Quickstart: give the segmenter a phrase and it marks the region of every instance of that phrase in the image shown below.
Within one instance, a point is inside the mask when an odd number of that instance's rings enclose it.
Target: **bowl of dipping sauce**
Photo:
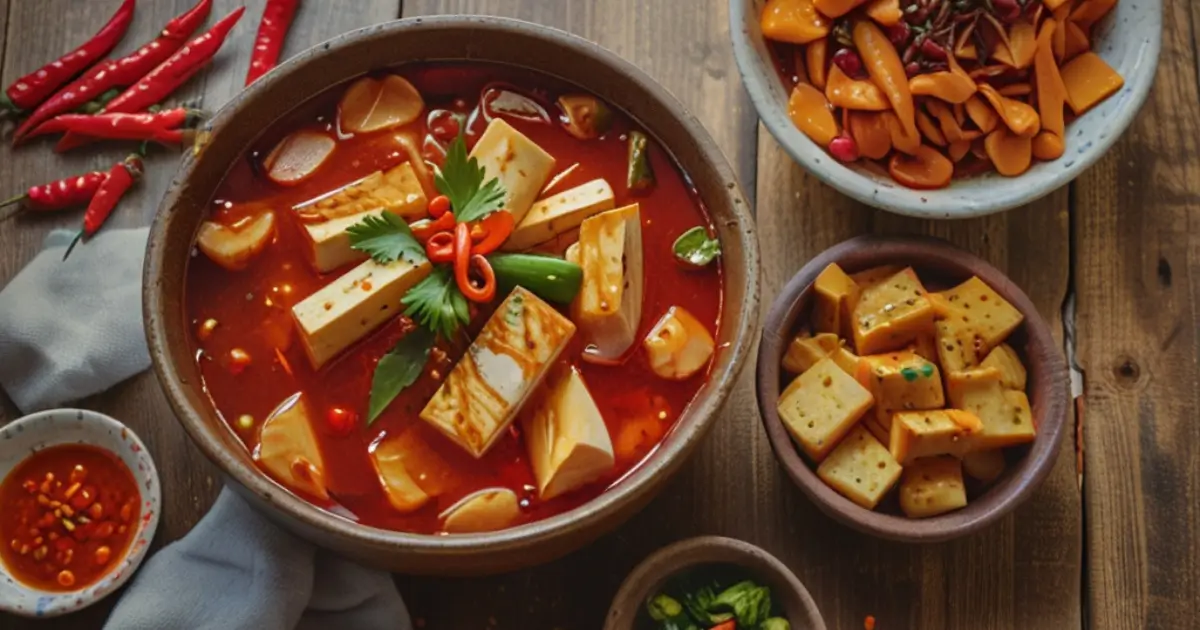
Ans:
[[[101,413],[77,409],[56,409],[25,416],[0,429],[0,541],[0,610],[24,616],[49,617],[76,611],[98,601],[121,586],[141,564],[159,520],[161,497],[156,468],[140,439],[123,424]]]

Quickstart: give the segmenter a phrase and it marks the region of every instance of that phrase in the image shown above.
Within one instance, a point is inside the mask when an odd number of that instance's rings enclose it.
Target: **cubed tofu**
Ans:
[[[1008,336],[1023,320],[1023,315],[989,286],[977,277],[973,277],[952,289],[930,295],[939,319],[950,320],[972,332],[982,340],[983,344],[982,354],[995,347],[1005,340]]]
[[[857,352],[861,355],[875,354],[903,348],[922,334],[932,333],[934,329],[934,310],[927,297],[926,290],[910,267],[881,282],[864,288],[853,312],[852,320],[853,336]]]
[[[685,380],[698,373],[709,364],[715,349],[715,341],[706,327],[682,306],[672,306],[649,331],[643,341],[643,345],[649,365],[656,375],[669,380]]]
[[[1003,389],[1001,372],[994,368],[978,368],[950,375],[948,382],[948,394],[953,407],[974,413],[983,422],[983,429],[971,438],[972,450],[989,450],[1032,442],[1036,435],[1029,402],[1024,392]]]
[[[388,438],[375,445],[370,451],[370,457],[378,479],[389,503],[397,512],[408,513],[421,508],[431,497],[416,482],[405,464],[406,455],[403,442],[397,439]]]
[[[939,370],[935,364],[916,354],[908,351],[899,351],[886,354],[860,357],[856,378],[873,396],[876,408],[876,416],[884,429],[891,431],[891,415],[897,411],[925,410],[939,409],[945,406],[944,390]]]
[[[935,341],[938,357],[938,361],[948,376],[955,373],[978,367],[980,363],[980,358],[977,352],[977,341],[973,334],[947,320],[935,321]]]
[[[940,361],[937,349],[936,338],[936,328],[934,332],[919,335],[909,347],[910,351],[924,358],[929,361],[936,363]]]
[[[612,470],[615,462],[612,443],[604,420],[579,371],[573,367],[548,380],[542,391],[542,397],[533,413],[525,415],[523,422],[525,443],[541,500],[548,500],[577,489],[598,479]]]
[[[520,225],[552,173],[556,159],[527,137],[518,131],[502,118],[497,117],[492,120],[470,153],[470,157],[475,158],[484,170],[487,179],[497,178],[506,192],[504,206],[512,215],[516,224]]]
[[[822,461],[872,405],[873,400],[869,391],[848,375],[829,358],[825,358],[795,379],[783,392],[777,406],[778,414],[792,436],[810,458],[817,462]]]
[[[803,334],[796,336],[789,345],[783,360],[783,367],[788,371],[794,374],[801,374],[822,358],[829,357],[841,368],[851,376],[855,376],[857,372],[859,357],[848,349],[843,340],[830,333],[820,333],[814,336]]]
[[[259,446],[254,453],[255,460],[277,481],[289,490],[325,501],[329,500],[323,458],[313,429],[311,412],[307,400],[302,393],[296,393],[279,405],[262,424],[259,436]]]
[[[641,315],[644,279],[642,242],[639,206],[635,204],[598,214],[581,223],[578,248],[567,256],[582,266],[583,276],[580,292],[572,306],[573,318],[590,345],[585,358],[608,363],[617,363],[636,341]]]
[[[1002,449],[993,449],[967,453],[962,458],[963,471],[969,476],[985,483],[992,483],[1001,476],[1006,468],[1006,464]]]
[[[984,359],[979,366],[985,368],[994,367],[1000,371],[1003,386],[1008,389],[1024,391],[1027,383],[1027,372],[1019,357],[1013,348],[1007,344],[1002,343],[994,348]]]
[[[428,200],[411,165],[406,162],[386,171],[378,171],[322,198],[297,207],[296,210],[308,239],[308,256],[310,263],[319,273],[325,273],[346,265],[365,260],[367,255],[351,248],[347,228],[363,220],[367,215],[391,212],[409,221],[421,218],[426,214]]]
[[[420,414],[421,418],[440,431],[476,458],[482,457],[510,424],[530,394],[539,386],[549,369],[574,334],[576,325],[524,287],[516,287],[499,306]]]
[[[901,475],[902,469],[885,446],[863,427],[857,425],[840,443],[818,467],[817,474],[825,483],[855,503],[867,509],[873,509],[894,485]]]
[[[293,306],[292,314],[307,354],[314,368],[318,369],[351,345],[360,340],[379,326],[399,314],[401,307],[400,300],[407,291],[429,275],[432,266],[426,261],[415,265],[403,259],[387,264],[381,264],[369,259]]]
[[[612,210],[615,206],[613,189],[605,179],[599,178],[534,203],[524,218],[501,247],[507,251],[520,251],[529,249],[577,229],[584,220],[604,211]]]
[[[918,458],[942,455],[961,456],[970,449],[970,438],[982,430],[982,421],[972,413],[959,410],[950,409],[924,411],[898,412],[893,414],[889,441],[890,451],[895,459],[904,466]]]
[[[883,265],[881,266],[873,267],[863,271],[850,274],[851,279],[859,286],[860,290],[876,285],[893,276],[904,268],[897,265]]]
[[[911,518],[927,518],[955,510],[967,505],[965,486],[963,482],[961,462],[956,458],[948,456],[919,459],[906,466],[900,486],[899,497],[902,511]]]
[[[508,488],[488,488],[467,496],[441,514],[443,521],[443,531],[447,533],[476,533],[500,530],[512,525],[520,516],[519,500],[516,494]]]
[[[887,446],[890,442],[890,432],[885,429],[877,417],[873,414],[868,414],[861,420],[861,425],[867,429],[879,442]]]
[[[860,288],[836,263],[830,263],[816,279],[813,286],[815,302],[813,308],[813,327],[819,333],[832,333],[839,336],[847,334],[850,330],[849,324],[852,310],[859,298]]]

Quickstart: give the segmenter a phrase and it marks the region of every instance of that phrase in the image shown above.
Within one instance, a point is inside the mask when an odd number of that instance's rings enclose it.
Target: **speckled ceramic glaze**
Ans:
[[[76,409],[60,409],[41,412],[24,417],[0,428],[0,479],[6,478],[15,467],[33,453],[48,447],[64,444],[86,444],[106,450],[118,456],[133,474],[141,494],[141,514],[136,535],[117,566],[98,581],[81,590],[66,592],[48,592],[29,587],[14,579],[0,561],[0,610],[30,617],[49,617],[77,611],[105,597],[126,582],[143,560],[159,521],[161,501],[159,480],[153,461],[138,437],[124,425],[108,416],[92,411]]]
[[[1093,49],[1125,79],[1125,86],[1121,91],[1067,126],[1066,154],[1054,162],[1036,163],[1027,173],[1013,179],[991,174],[957,180],[947,189],[931,191],[911,190],[861,167],[839,163],[795,127],[787,115],[788,92],[775,69],[758,23],[765,0],[730,0],[732,44],[743,81],[764,124],[793,159],[825,183],[856,200],[895,213],[924,218],[951,219],[988,215],[1032,202],[1071,182],[1105,153],[1130,124],[1145,100],[1153,83],[1162,38],[1162,0],[1122,0],[1096,28]]]

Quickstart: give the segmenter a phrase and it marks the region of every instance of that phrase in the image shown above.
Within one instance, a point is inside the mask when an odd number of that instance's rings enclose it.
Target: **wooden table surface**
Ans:
[[[289,55],[353,28],[402,17],[439,13],[483,13],[516,17],[562,28],[598,42],[641,66],[676,95],[704,122],[739,174],[746,193],[757,205],[767,303],[793,272],[820,250],[859,233],[925,233],[943,237],[995,263],[1025,289],[1065,344],[1073,338],[1075,363],[1085,376],[1086,424],[1081,415],[1046,486],[1012,516],[981,534],[947,544],[916,546],[879,541],[850,531],[823,516],[780,471],[757,419],[749,368],[714,431],[683,471],[651,506],[598,543],[547,566],[486,579],[396,578],[413,614],[432,629],[598,629],[611,597],[627,572],[650,552],[671,542],[700,534],[723,534],[756,543],[781,557],[811,590],[831,629],[861,629],[865,615],[875,615],[881,629],[1036,628],[1192,628],[1200,601],[1200,343],[1197,337],[1200,291],[1200,118],[1197,57],[1200,2],[1165,0],[1163,48],[1155,90],[1137,120],[1107,157],[1071,185],[1028,207],[988,218],[957,222],[917,221],[869,209],[822,185],[796,166],[757,122],[731,56],[725,0],[310,0],[303,5],[284,51]],[[163,476],[164,510],[156,546],[180,538],[199,520],[220,489],[216,471],[188,440],[150,374],[143,374],[81,404],[123,419],[148,443]],[[0,83],[6,84],[64,52],[98,29],[117,4],[116,0],[0,0]],[[72,172],[106,167],[123,154],[121,146],[56,156],[47,142],[15,150],[0,146],[0,191],[6,194]],[[198,76],[178,96],[214,110],[240,89],[263,0],[248,0],[248,12],[209,71]],[[34,256],[49,229],[77,225],[78,216],[0,222],[0,287]],[[149,166],[148,181],[121,207],[112,225],[147,225],[174,169],[173,158],[159,154]],[[141,0],[133,26],[117,53],[133,50],[194,0]],[[43,625],[0,615],[2,628],[92,628],[101,625],[114,599]],[[0,422],[20,415],[7,399],[2,400]],[[214,16],[231,10],[239,0],[216,0]]]

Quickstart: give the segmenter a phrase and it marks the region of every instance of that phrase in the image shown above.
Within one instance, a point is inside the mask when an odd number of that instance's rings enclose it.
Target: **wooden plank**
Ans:
[[[1200,485],[1200,422],[1200,381],[1197,297],[1200,293],[1200,208],[1195,182],[1200,181],[1200,91],[1197,87],[1196,27],[1200,22],[1200,7],[1186,0],[1164,2],[1163,45],[1155,87],[1142,113],[1109,155],[1078,181],[1074,233],[1076,245],[1075,280],[1078,299],[1079,361],[1087,376],[1085,436],[1089,617],[1095,629],[1196,627],[1196,603],[1200,601]]]
[[[158,463],[164,489],[164,510],[155,546],[178,539],[192,528],[215,498],[221,484],[217,471],[194,447],[174,417],[152,374],[146,372],[78,405],[107,413],[131,426],[145,442]],[[3,84],[62,54],[95,31],[106,21],[116,2],[78,2],[74,0],[11,2],[2,74]],[[253,40],[265,0],[216,0],[208,25],[244,3],[247,11],[210,67],[171,98],[173,102],[189,102],[213,112],[242,88]],[[129,146],[99,146],[61,156],[51,152],[52,141],[44,141],[12,150],[6,141],[0,144],[0,192],[17,190],[73,172],[107,167],[130,150]],[[358,0],[352,12],[334,3],[311,2],[302,6],[284,47],[286,57],[349,30],[393,19],[400,14],[400,0]],[[46,233],[55,228],[75,228],[82,217],[77,210],[60,216],[16,219],[0,223],[0,286],[5,285],[37,252]],[[177,156],[159,150],[148,160],[146,181],[125,200],[109,223],[113,226],[129,227],[148,224],[175,171]],[[134,23],[115,54],[122,55],[151,40],[168,20],[192,6],[195,0],[162,0],[139,3]],[[56,627],[98,627],[116,600],[112,599],[63,620]],[[17,412],[8,401],[0,413],[0,424],[14,418]],[[0,627],[25,628],[25,623],[0,615]],[[0,0],[1,9],[10,0]]]

